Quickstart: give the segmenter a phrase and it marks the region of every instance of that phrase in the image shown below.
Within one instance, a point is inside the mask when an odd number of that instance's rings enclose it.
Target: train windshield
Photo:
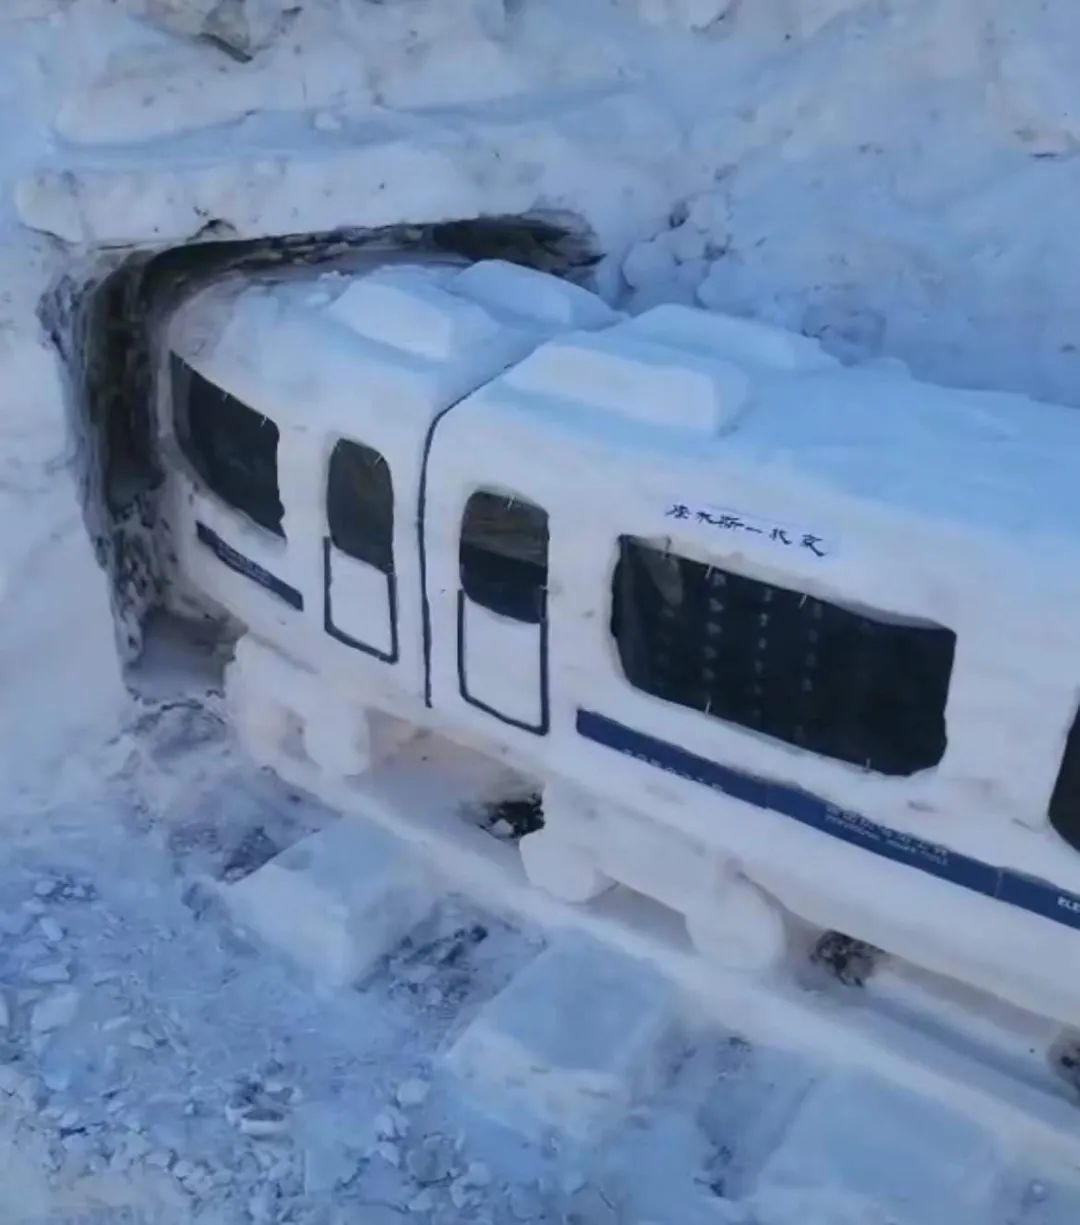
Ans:
[[[780,587],[657,549],[638,539],[623,536],[614,578],[612,627],[624,673],[631,684],[649,694],[817,753],[888,775],[906,776],[938,764],[946,748],[945,708],[955,651],[955,633],[941,626],[893,621],[855,612],[795,590]]]
[[[280,536],[285,536],[282,524],[284,511],[279,492],[277,457],[280,431],[274,422],[209,381],[174,353],[171,357],[171,380],[175,435],[185,458],[212,493],[262,527]]]

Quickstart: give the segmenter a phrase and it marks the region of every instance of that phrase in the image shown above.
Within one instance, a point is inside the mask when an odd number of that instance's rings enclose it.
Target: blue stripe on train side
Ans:
[[[212,551],[224,565],[261,586],[298,611],[302,611],[304,604],[302,593],[239,552],[222,539],[218,534],[200,521],[196,521],[196,532],[198,540]]]
[[[757,807],[773,811],[861,849],[1075,929],[1080,929],[1080,897],[1044,881],[992,865],[874,822],[857,813],[843,809],[801,789],[772,782],[701,757],[668,742],[654,738],[594,712],[578,710],[577,733],[594,742]]]

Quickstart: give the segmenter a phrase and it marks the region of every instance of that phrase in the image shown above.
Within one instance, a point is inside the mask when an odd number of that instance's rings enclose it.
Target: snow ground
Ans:
[[[611,1127],[583,1133],[529,1117],[528,1090],[493,1084],[486,1095],[455,1074],[449,1052],[495,996],[522,977],[563,934],[478,905],[448,888],[432,914],[351,990],[316,990],[304,974],[233,925],[220,892],[283,848],[338,819],[329,810],[244,763],[220,717],[218,697],[198,677],[160,668],[136,722],[93,758],[99,786],[46,812],[4,814],[5,855],[0,866],[0,1219],[13,1225],[276,1222],[383,1225],[401,1221],[642,1225],[1072,1225],[1080,1208],[1080,1177],[1065,1161],[1015,1153],[943,1103],[734,1035],[686,1005],[669,1044],[654,1052],[658,1075]],[[639,978],[638,994],[657,996],[654,971],[574,936],[572,958]],[[585,1020],[568,1029],[561,1019],[549,1057],[555,1061]]]

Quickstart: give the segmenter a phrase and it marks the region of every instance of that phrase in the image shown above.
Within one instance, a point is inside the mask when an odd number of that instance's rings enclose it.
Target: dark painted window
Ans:
[[[1080,849],[1080,713],[1078,713],[1069,732],[1062,761],[1049,808],[1049,815],[1052,826],[1061,836],[1075,848]]]
[[[943,627],[895,621],[852,611],[803,593],[735,574],[623,537],[614,578],[612,627],[624,672],[634,686],[653,695],[817,753],[891,775],[908,775],[939,763],[946,746],[945,708],[955,650],[955,633]]]
[[[347,440],[339,440],[330,458],[327,494],[327,516],[332,542],[339,550],[388,574],[393,573],[394,496],[390,468],[384,457],[375,449]]]
[[[528,502],[502,494],[482,491],[471,495],[464,512],[460,546],[460,568],[462,587],[471,600],[495,612],[523,622],[539,623],[545,614],[548,565],[548,516],[544,510]]]
[[[279,430],[275,423],[201,376],[175,354],[170,355],[175,434],[181,449],[198,476],[215,495],[271,532],[283,536],[283,507],[279,495],[277,461]]]

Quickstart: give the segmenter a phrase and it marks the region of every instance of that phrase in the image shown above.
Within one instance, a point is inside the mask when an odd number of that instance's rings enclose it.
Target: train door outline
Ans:
[[[468,647],[467,623],[469,606],[468,597],[461,582],[459,556],[459,584],[455,602],[456,640],[454,644],[459,697],[468,704],[510,727],[538,736],[546,736],[550,730],[550,664],[547,577],[547,540],[545,540],[545,574],[537,624],[538,630],[538,719],[534,722],[519,719],[500,710],[470,688],[467,663]],[[416,540],[420,579],[421,618],[424,703],[429,710],[435,707],[432,663],[434,635],[428,568],[428,527],[430,464],[435,436],[440,425],[463,401],[458,400],[444,408],[434,416],[428,427],[421,458],[416,520]],[[460,550],[462,521],[455,535]],[[478,488],[475,492],[493,494],[493,488]],[[545,509],[535,506],[543,515],[546,526],[548,517]],[[519,502],[532,506],[525,498],[518,498]]]

